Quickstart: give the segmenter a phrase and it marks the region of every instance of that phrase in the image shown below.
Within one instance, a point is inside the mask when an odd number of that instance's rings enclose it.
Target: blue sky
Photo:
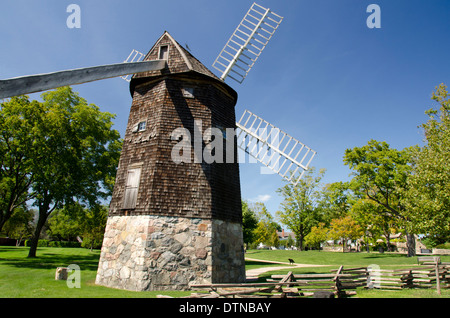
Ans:
[[[388,142],[391,146],[400,149],[423,142],[421,132],[417,127],[427,119],[424,111],[432,106],[431,93],[439,83],[450,84],[450,0],[369,0],[261,0],[256,2],[284,17],[284,20],[243,84],[227,81],[239,94],[236,112],[238,119],[246,108],[282,129],[318,152],[311,165],[327,169],[323,183],[349,180],[349,169],[342,163],[345,149],[364,145],[371,139]],[[133,49],[146,53],[166,29],[182,45],[188,44],[192,54],[211,70],[216,57],[253,2],[245,0],[174,0],[158,1],[6,0],[0,0],[0,79],[68,69],[122,62]],[[115,127],[124,136],[131,100],[127,82],[118,78],[73,86],[80,95],[103,110],[116,114]],[[260,164],[241,164],[242,197],[250,201],[263,200],[273,215],[279,209],[281,198],[275,191],[285,184],[278,175],[260,174]],[[73,2],[81,7],[81,29],[69,29],[65,23],[69,14],[65,10]],[[367,28],[367,6],[373,3],[379,5],[381,10],[381,29]],[[39,98],[39,94],[32,94],[31,98]]]

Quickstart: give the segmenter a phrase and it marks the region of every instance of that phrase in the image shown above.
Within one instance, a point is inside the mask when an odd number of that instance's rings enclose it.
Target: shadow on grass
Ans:
[[[98,267],[99,254],[94,252],[86,255],[72,254],[62,254],[57,251],[53,252],[46,249],[42,251],[38,250],[37,257],[33,258],[27,258],[28,253],[28,249],[17,249],[1,248],[0,246],[0,252],[4,252],[8,253],[6,258],[0,257],[0,265],[5,265],[19,268],[40,269],[54,269],[57,267],[66,267],[71,264],[77,264],[82,270],[92,270],[96,271]]]
[[[280,265],[280,264],[265,262],[254,261],[250,260],[246,260],[245,263],[246,266],[256,266],[260,267]]]

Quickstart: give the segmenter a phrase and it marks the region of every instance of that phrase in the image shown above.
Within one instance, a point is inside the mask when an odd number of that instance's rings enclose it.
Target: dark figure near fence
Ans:
[[[289,259],[290,264],[294,264],[295,263],[293,259],[289,258],[288,261]]]

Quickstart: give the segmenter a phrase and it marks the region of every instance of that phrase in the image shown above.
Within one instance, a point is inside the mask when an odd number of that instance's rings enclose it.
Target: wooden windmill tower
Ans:
[[[96,281],[100,285],[131,290],[187,289],[190,283],[220,283],[245,281],[241,199],[237,148],[241,148],[260,162],[293,184],[297,183],[315,155],[314,151],[253,113],[246,111],[236,123],[235,108],[238,94],[224,80],[230,78],[241,84],[283,19],[271,11],[254,3],[212,66],[222,74],[216,76],[186,50],[166,31],[146,55],[134,51],[130,54],[131,62],[12,79],[0,81],[0,98],[130,74],[130,92],[133,97],[105,233]]]
[[[175,41],[169,33],[165,31],[143,60],[167,60],[167,67],[161,70],[137,74],[132,77],[130,87],[133,98],[107,224],[96,282],[101,285],[134,290],[186,289],[190,282],[241,282],[245,280],[241,217],[242,219],[239,171],[236,153],[232,153],[231,163],[206,163],[201,156],[210,139],[204,133],[207,128],[235,127],[235,108],[237,93],[218,78]],[[186,142],[188,148],[194,150],[185,155],[185,163],[173,160],[172,150],[181,142]],[[177,136],[173,132],[180,128],[186,129],[186,136]]]

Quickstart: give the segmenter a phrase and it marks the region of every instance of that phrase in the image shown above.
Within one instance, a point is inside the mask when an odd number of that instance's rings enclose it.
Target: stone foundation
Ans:
[[[99,264],[96,283],[104,286],[135,291],[162,290],[185,290],[189,288],[189,284],[245,282],[245,270],[241,224],[216,220],[196,218],[153,216],[144,215],[142,216],[113,216],[108,218]]]

